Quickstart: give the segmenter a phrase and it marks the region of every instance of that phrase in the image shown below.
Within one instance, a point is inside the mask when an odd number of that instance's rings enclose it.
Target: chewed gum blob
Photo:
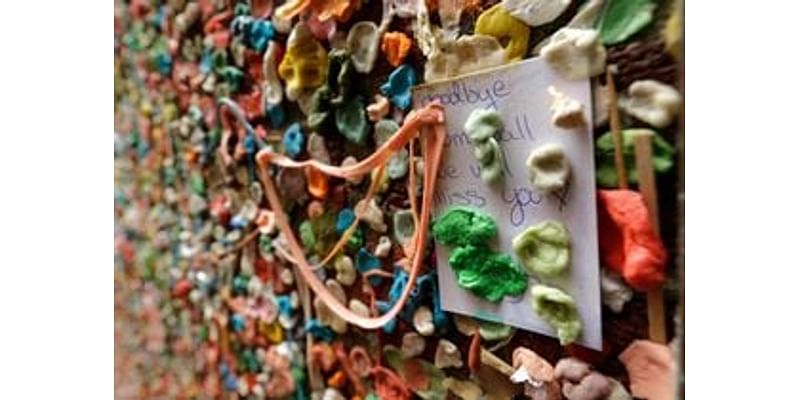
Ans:
[[[410,65],[404,64],[396,69],[390,74],[387,82],[380,87],[381,92],[385,95],[390,98],[391,102],[401,109],[406,110],[411,106],[411,89],[417,80],[415,71]]]
[[[505,47],[505,58],[507,62],[519,60],[524,56],[527,50],[530,32],[530,28],[522,22],[507,12],[499,3],[482,13],[478,18],[475,25],[475,33],[487,35],[495,37],[501,43],[507,43]]]
[[[531,290],[533,308],[536,314],[555,329],[561,345],[566,345],[575,341],[579,336],[581,332],[582,326],[574,299],[571,296],[559,289],[539,284],[534,286]]]
[[[548,143],[538,147],[531,152],[526,162],[529,172],[530,179],[534,187],[538,190],[545,193],[551,193],[560,191],[566,186],[570,176],[570,167],[564,151],[560,145],[552,143]]]
[[[315,40],[307,25],[299,22],[293,29],[288,39],[286,53],[278,68],[279,75],[286,83],[286,96],[291,100],[296,100],[303,89],[311,89],[321,86],[326,81],[328,66],[328,56],[322,45]]]
[[[483,182],[491,184],[498,182],[503,176],[504,157],[499,145],[494,136],[503,130],[503,123],[500,115],[497,111],[490,109],[475,109],[469,116],[464,126],[465,133],[471,140],[474,147],[473,153],[478,161],[481,171],[480,176]]]
[[[523,267],[532,275],[543,277],[555,277],[564,273],[569,267],[571,256],[571,242],[566,228],[560,221],[549,220],[528,228],[513,239],[512,244],[515,252]]]

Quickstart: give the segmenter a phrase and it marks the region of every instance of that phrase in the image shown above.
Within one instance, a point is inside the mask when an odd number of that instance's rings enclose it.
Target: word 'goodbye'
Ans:
[[[476,105],[498,109],[497,100],[509,96],[511,93],[509,85],[501,79],[493,81],[485,87],[474,88],[470,86],[465,82],[453,82],[442,92],[437,92],[423,97],[422,101],[426,104],[434,100],[439,100],[443,106],[456,106],[465,104]]]

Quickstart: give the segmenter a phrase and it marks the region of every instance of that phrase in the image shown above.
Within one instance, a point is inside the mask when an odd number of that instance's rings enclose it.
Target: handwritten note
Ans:
[[[560,220],[568,227],[572,241],[572,263],[567,276],[549,283],[561,288],[575,298],[583,325],[583,333],[578,343],[599,350],[602,346],[601,307],[595,193],[593,141],[589,130],[571,131],[556,128],[550,124],[551,97],[547,90],[550,85],[583,104],[586,121],[592,121],[590,84],[588,80],[565,81],[538,58],[519,63],[439,83],[417,86],[413,92],[415,105],[420,106],[435,99],[444,104],[448,134],[436,192],[434,214],[438,215],[451,206],[465,206],[477,208],[493,216],[500,228],[495,249],[513,255],[512,239],[527,227],[548,219]],[[448,263],[449,250],[437,244],[436,251],[443,309],[503,323],[554,337],[556,332],[533,312],[529,290],[520,298],[508,298],[497,304],[486,301],[459,287]],[[505,130],[496,137],[505,157],[505,177],[502,185],[488,186],[480,180],[480,170],[469,138],[464,132],[463,125],[472,111],[478,108],[494,108],[502,115]],[[564,148],[572,168],[570,183],[562,193],[547,195],[531,187],[525,162],[531,150],[544,143],[558,143]],[[536,278],[529,277],[529,287],[536,283]]]

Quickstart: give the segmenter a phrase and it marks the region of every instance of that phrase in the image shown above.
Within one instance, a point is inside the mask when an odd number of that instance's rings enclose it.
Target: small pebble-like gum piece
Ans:
[[[361,214],[361,221],[365,223],[373,230],[380,233],[384,233],[388,229],[384,221],[384,215],[382,210],[377,204],[376,199],[372,199],[368,203],[364,200],[359,201],[356,205],[356,212]]]
[[[619,100],[619,106],[627,113],[638,119],[658,128],[664,128],[670,125],[676,116],[680,112],[681,98],[680,93],[673,87],[657,81],[649,79],[634,82],[630,85],[627,91],[627,95],[622,96]]]
[[[355,313],[367,319],[370,315],[370,311],[368,306],[361,301],[354,298],[349,301],[348,308]]]
[[[316,133],[313,133],[309,136],[306,148],[311,158],[325,164],[330,164],[331,161],[329,153],[326,146],[324,137]]]
[[[324,48],[313,36],[307,25],[301,22],[296,25],[292,30],[287,41],[287,50],[278,68],[278,74],[286,83],[286,96],[291,100],[297,100],[303,89],[313,89],[324,84],[327,77],[328,63],[328,56]]]
[[[395,67],[401,65],[407,56],[412,45],[412,42],[410,38],[402,32],[387,32],[382,36],[381,49],[384,53],[389,64]]]
[[[627,347],[617,358],[624,364],[629,376],[631,393],[636,397],[657,400],[666,400],[674,398],[674,390],[676,383],[676,363],[672,351],[665,345],[645,340],[636,340]]]
[[[395,239],[399,243],[404,246],[410,242],[414,234],[414,227],[413,214],[409,208],[404,210],[399,210],[393,214],[393,234]]]
[[[408,168],[408,151],[404,148],[399,150],[391,156],[387,165],[387,174],[390,179],[398,179],[403,177],[407,174]],[[382,145],[391,138],[391,137],[400,127],[394,120],[388,119],[383,119],[374,124],[374,131],[373,135],[376,147]]]
[[[623,282],[621,277],[614,273],[609,271],[605,268],[602,268],[601,285],[602,303],[616,313],[620,313],[623,309],[625,304],[633,297],[633,290]]]
[[[424,352],[426,341],[421,335],[415,332],[408,332],[403,335],[402,340],[401,348],[402,354],[404,358],[412,358],[420,355]]]
[[[560,145],[553,143],[549,143],[540,146],[532,150],[526,162],[529,172],[529,176],[533,187],[542,192],[547,193],[552,193],[560,191],[566,186],[570,176],[570,166],[563,149]]]
[[[580,335],[582,326],[574,299],[569,295],[561,290],[556,288],[538,284],[531,288],[532,304],[535,313],[541,318],[555,329],[561,345],[566,345],[575,341]]]
[[[357,71],[361,73],[369,73],[373,68],[378,52],[379,38],[380,32],[378,26],[374,23],[370,21],[358,21],[350,29],[346,41],[348,52]]]
[[[269,42],[268,46],[263,58],[262,65],[262,73],[264,78],[264,82],[262,90],[262,98],[265,104],[270,105],[277,105],[281,103],[283,99],[283,88],[278,75],[277,66],[277,61],[282,50],[280,44],[274,40]]]
[[[381,120],[389,114],[390,108],[390,104],[387,98],[381,95],[374,95],[375,102],[368,105],[367,110],[368,119],[373,122],[377,122]]]
[[[302,152],[305,145],[305,138],[299,123],[295,122],[288,127],[284,133],[282,142],[287,155],[293,158],[297,158]]]
[[[583,105],[575,99],[569,97],[552,86],[548,86],[548,91],[552,98],[551,109],[551,123],[556,127],[567,129],[576,129],[586,127],[587,123],[583,111]]]
[[[502,7],[511,15],[532,27],[543,25],[553,21],[567,9],[572,0],[503,0],[501,3]]]
[[[570,80],[578,80],[596,76],[604,71],[606,63],[606,51],[599,38],[599,34],[596,30],[587,29],[562,28],[553,35],[549,43],[542,48],[541,55],[548,64],[562,76]]]
[[[487,242],[497,236],[498,230],[497,225],[491,216],[478,210],[465,207],[452,207],[434,221],[432,231],[435,239],[438,243],[449,246],[479,245]]]
[[[313,166],[309,166],[306,170],[309,193],[316,198],[320,199],[324,199],[327,197],[329,189],[328,176]]]
[[[429,56],[425,66],[425,73],[424,78],[426,82],[433,82],[501,65],[505,63],[505,51],[496,38],[486,35],[464,35],[453,41],[446,41]]]
[[[423,305],[416,309],[414,313],[412,318],[414,327],[419,334],[423,336],[429,336],[433,335],[435,329],[435,325],[433,323],[433,316],[432,312],[429,307]]]
[[[453,343],[446,339],[440,339],[437,346],[434,359],[434,365],[438,368],[443,369],[452,367],[459,368],[463,366],[463,361],[461,353],[458,347]]]
[[[336,109],[335,116],[335,121],[338,131],[349,140],[354,143],[363,144],[366,138],[368,131],[367,119],[365,113],[365,107],[360,97],[353,97],[344,103],[343,105]]]
[[[512,354],[512,364],[514,369],[524,367],[530,377],[536,380],[546,382],[551,381],[555,379],[554,367],[545,359],[536,353],[534,351],[524,347],[517,347]]]
[[[348,325],[346,321],[330,310],[324,302],[318,297],[314,301],[314,309],[315,307],[317,317],[321,325],[330,327],[333,331],[339,334],[346,333]],[[341,285],[338,281],[329,278],[325,283],[326,286],[337,299],[340,303],[347,304],[347,299],[345,293]]]
[[[380,269],[382,264],[380,260],[365,249],[361,247],[356,255],[356,267],[359,272],[363,274],[371,270],[376,269]],[[369,278],[369,282],[374,286],[380,283],[380,277],[374,276]]]
[[[513,239],[512,245],[518,258],[529,274],[539,277],[551,278],[562,275],[569,267],[571,256],[571,242],[565,226],[559,221],[549,220],[528,228]]]
[[[346,156],[341,164],[342,167],[346,167],[354,165],[358,163],[358,161],[355,157],[351,156]],[[364,175],[354,176],[355,177],[346,178],[344,179],[349,183],[357,185],[361,183],[364,179]]]
[[[378,243],[375,247],[374,253],[377,257],[381,258],[385,258],[388,256],[392,246],[392,244],[388,236],[383,235],[379,239]]]
[[[374,124],[374,131],[373,135],[376,147],[383,145],[387,141],[388,141],[395,132],[400,129],[399,125],[396,121],[389,119],[383,119]]]
[[[500,43],[508,43],[505,47],[505,58],[507,62],[516,61],[522,59],[526,52],[528,47],[530,28],[524,23],[510,14],[499,3],[482,13],[478,18],[475,24],[475,33],[487,35],[497,38]]]
[[[402,110],[407,110],[411,104],[411,88],[417,81],[416,73],[411,65],[403,64],[390,73],[387,82],[380,86],[381,92],[389,98],[393,104]]]

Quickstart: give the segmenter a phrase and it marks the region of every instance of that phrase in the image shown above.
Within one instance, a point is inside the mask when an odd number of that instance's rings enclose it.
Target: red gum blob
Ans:
[[[598,208],[599,242],[602,261],[607,267],[623,276],[626,282],[635,289],[645,291],[663,284],[665,278],[666,252],[649,219],[648,210],[640,193],[629,190],[598,190]]]

